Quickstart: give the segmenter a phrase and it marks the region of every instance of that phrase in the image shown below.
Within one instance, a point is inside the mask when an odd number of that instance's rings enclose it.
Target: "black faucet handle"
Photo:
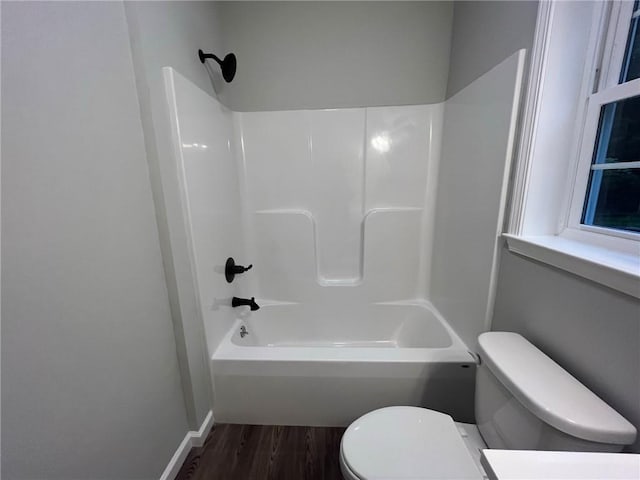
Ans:
[[[226,262],[225,267],[225,277],[228,283],[232,282],[235,276],[235,275],[243,273],[254,267],[251,263],[249,266],[245,267],[241,265],[236,265],[234,259],[231,257],[229,257]]]

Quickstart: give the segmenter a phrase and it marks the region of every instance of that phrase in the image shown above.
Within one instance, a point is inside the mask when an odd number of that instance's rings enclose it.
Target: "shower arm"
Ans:
[[[198,53],[201,63],[205,63],[205,60],[208,58],[215,60],[218,64],[222,66],[222,60],[217,57],[216,55],[209,53],[205,53],[201,50],[199,50]]]

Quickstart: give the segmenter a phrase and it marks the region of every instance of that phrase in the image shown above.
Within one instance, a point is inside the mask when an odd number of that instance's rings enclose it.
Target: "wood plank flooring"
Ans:
[[[202,448],[192,449],[175,480],[261,480],[265,479],[282,480],[342,480],[339,464],[339,455],[340,441],[345,428],[277,426],[234,425],[214,425]]]

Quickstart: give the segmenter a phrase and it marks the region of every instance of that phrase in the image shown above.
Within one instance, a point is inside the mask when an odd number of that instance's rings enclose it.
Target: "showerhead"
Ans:
[[[223,77],[227,83],[232,81],[234,77],[236,72],[237,62],[235,54],[229,52],[224,58],[221,64],[220,63]]]
[[[220,65],[223,77],[226,82],[229,83],[233,80],[236,72],[237,62],[236,57],[232,52],[226,55],[222,61],[216,55],[212,54],[207,54],[200,50],[199,49],[198,54],[200,61],[204,64],[206,59],[210,58],[216,61]]]

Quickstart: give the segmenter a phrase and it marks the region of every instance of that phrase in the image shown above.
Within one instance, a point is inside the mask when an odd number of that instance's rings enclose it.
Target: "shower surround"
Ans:
[[[257,266],[255,274],[258,297],[279,302],[297,302],[309,305],[328,305],[347,302],[362,303],[416,299],[424,287],[428,265],[428,240],[432,215],[424,215],[425,205],[432,205],[435,199],[435,182],[443,118],[443,105],[305,111],[238,113],[236,123],[242,148],[241,152],[248,216],[250,255]]]
[[[174,134],[177,172],[181,182],[186,234],[190,240],[192,272],[199,294],[214,387],[214,418],[220,422],[320,425],[344,425],[373,408],[396,404],[421,405],[447,412],[459,421],[472,421],[475,337],[488,328],[493,299],[492,284],[496,269],[496,245],[502,222],[524,53],[518,52],[446,102],[432,105],[268,112],[231,112],[169,68],[164,70]],[[228,255],[255,267],[230,285],[224,281],[223,266]],[[229,306],[231,296],[255,297],[261,309],[254,312]]]

